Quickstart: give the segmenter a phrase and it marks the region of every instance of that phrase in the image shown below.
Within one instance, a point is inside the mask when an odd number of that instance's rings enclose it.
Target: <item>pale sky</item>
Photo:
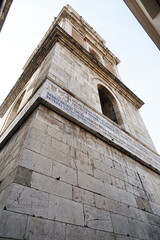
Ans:
[[[160,100],[160,52],[135,18],[122,0],[49,0],[15,0],[12,4],[10,10],[0,34],[0,74],[1,78],[0,97],[0,105],[22,73],[22,68],[29,57],[61,9],[64,5],[69,4],[103,37],[106,41],[106,45],[121,61],[118,67],[121,78],[124,83],[128,87],[139,97],[146,103],[141,109],[140,112],[158,152],[160,153],[160,112],[159,108]]]

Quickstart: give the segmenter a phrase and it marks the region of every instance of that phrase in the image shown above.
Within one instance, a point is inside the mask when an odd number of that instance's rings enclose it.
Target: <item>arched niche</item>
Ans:
[[[102,85],[98,84],[98,91],[101,105],[102,111],[102,113],[114,122],[118,124],[120,124],[122,123],[122,119],[119,110],[116,100],[112,94],[107,88]]]

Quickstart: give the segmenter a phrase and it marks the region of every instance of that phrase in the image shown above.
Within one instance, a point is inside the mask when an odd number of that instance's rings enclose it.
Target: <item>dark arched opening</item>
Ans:
[[[118,108],[116,106],[116,102],[114,98],[110,92],[105,87],[101,85],[98,85],[98,89],[99,95],[102,111],[103,114],[113,121],[117,123],[118,123],[116,115],[116,110],[118,110],[114,108]]]

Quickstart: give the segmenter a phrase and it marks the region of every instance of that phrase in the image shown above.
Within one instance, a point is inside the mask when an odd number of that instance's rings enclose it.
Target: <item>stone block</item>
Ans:
[[[106,149],[106,142],[105,144],[104,148],[105,146],[105,152],[106,150],[105,154],[101,154],[100,156],[102,157],[100,158],[102,162],[106,164],[108,166],[113,167],[112,152],[108,147],[108,145]]]
[[[18,167],[16,171],[16,174],[15,174],[13,182],[16,183],[17,183],[24,186],[29,186],[27,187],[31,186],[32,170],[30,170],[30,169],[19,166]]]
[[[15,169],[5,177],[0,183],[0,193],[12,183],[16,172],[16,169]]]
[[[113,186],[114,184],[114,186],[122,189],[126,189],[125,182],[124,181],[117,178],[113,176],[111,176],[111,182]]]
[[[120,189],[118,189],[118,193],[120,201],[123,203],[130,205],[134,207],[137,207],[137,202],[136,204],[135,196],[134,195],[130,193],[125,191],[126,190]]]
[[[154,214],[160,216],[160,205],[150,202],[150,205],[152,210]]]
[[[45,133],[39,129],[32,127],[29,131],[29,136],[28,134],[29,138],[30,138],[34,139],[43,143],[44,142],[46,133]]]
[[[20,165],[24,167],[28,168],[35,171],[46,175],[51,176],[52,172],[52,161],[51,159],[44,156],[40,154],[33,151],[27,150],[29,149],[24,149],[23,156],[22,155],[22,160],[20,161]]]
[[[104,183],[98,179],[96,179],[93,177],[79,172],[78,175],[78,183],[80,187],[94,192],[97,193],[104,195],[105,195],[105,192]]]
[[[43,219],[35,217],[29,217],[28,222],[27,229],[25,237],[26,240],[49,240],[53,239],[60,240],[65,240],[65,224],[57,222],[51,221],[52,220]]]
[[[97,208],[113,212],[115,212],[115,201],[106,197],[95,194],[95,203]]]
[[[115,214],[112,213],[111,216],[112,221],[113,225],[113,229],[114,231],[112,232],[128,236],[133,236],[132,230],[131,228],[127,217]]]
[[[110,212],[102,210],[85,205],[84,208],[85,221],[85,225],[89,227],[90,228],[102,230],[108,232],[113,232],[113,229],[111,219]]]
[[[95,206],[94,195],[93,193],[86,190],[82,189],[78,187],[73,187],[73,200],[79,202],[86,204],[86,205]]]
[[[108,198],[110,198],[114,200],[120,201],[119,193],[118,192],[118,188],[114,186],[107,183],[104,183],[105,187],[105,196]]]
[[[77,185],[77,172],[73,169],[64,165],[65,164],[61,164],[55,161],[54,160],[53,165],[52,176],[55,178],[60,178],[60,180],[65,182],[68,183],[75,185]]]
[[[126,216],[129,216],[130,212],[130,208],[129,205],[124,204],[118,201],[115,201],[115,213]]]
[[[81,203],[79,203],[66,199],[52,195],[50,195],[49,200],[49,214],[48,212],[49,219],[51,219],[59,221],[66,223],[72,223],[72,224],[84,226],[84,222],[83,207]]]
[[[13,184],[10,192],[9,193],[6,203],[6,209],[8,210],[26,214],[38,216],[46,218],[48,217],[48,193],[46,193],[33,189],[21,185],[15,184]]]
[[[135,197],[137,204],[138,208],[144,211],[151,212],[152,214],[152,210],[150,204],[148,200],[143,198],[139,196],[135,196]]]
[[[146,231],[147,233],[147,240],[159,240],[160,232],[160,227],[159,227],[152,225],[147,225]]]
[[[146,240],[147,238],[147,226],[146,224],[136,220],[130,219],[129,218],[129,222],[132,230],[132,236],[137,237],[137,238]]]
[[[83,240],[81,239],[86,240],[96,240],[96,230],[87,228],[88,227],[83,227],[71,225],[69,225],[67,223],[66,228],[66,240]]]
[[[34,172],[33,173],[32,178],[32,182],[31,187],[36,189],[56,195],[71,199],[72,197],[72,186],[63,182],[59,180],[57,180],[47,176]]]
[[[94,169],[94,176],[99,179],[110,184],[111,182],[111,178],[110,174],[104,172],[99,170],[100,169]]]
[[[146,213],[146,218],[149,224],[156,225],[160,227],[160,216],[158,216],[148,213]]]
[[[1,212],[4,208],[6,201],[10,188],[10,186],[9,186],[6,188],[2,191],[1,190],[0,197],[0,214]]]
[[[42,121],[43,120],[38,119],[34,119],[34,120],[32,124],[33,127],[39,130],[44,133],[48,132],[47,131],[47,124]]]
[[[84,240],[115,240],[114,234],[99,230],[91,229],[87,227],[82,227],[78,226],[70,225],[67,224],[66,229],[66,240]]]
[[[0,237],[9,238],[20,239],[24,239],[24,236],[27,224],[27,216],[25,215],[20,214],[13,212],[7,211],[3,211],[0,221]]]
[[[58,130],[50,126],[48,126],[47,129],[47,134],[55,139],[56,139],[60,141],[62,141],[62,138],[63,132],[58,131]]]
[[[9,174],[18,166],[18,162],[19,158],[16,158],[12,160],[9,164],[5,166],[1,172],[0,177],[0,181],[6,177],[9,175],[7,174]]]
[[[129,208],[130,212],[128,215],[128,217],[133,218],[131,219],[135,219],[141,221],[143,216],[142,215],[140,210],[136,208],[130,206]]]
[[[25,147],[30,150],[35,152],[40,153],[41,152],[42,144],[42,143],[36,140],[29,137],[28,137],[25,144]]]

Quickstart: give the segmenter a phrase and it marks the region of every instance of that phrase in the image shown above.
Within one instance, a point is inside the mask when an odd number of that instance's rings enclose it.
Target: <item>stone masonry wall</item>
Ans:
[[[20,160],[24,142],[25,141],[25,137],[30,125],[30,121],[33,119],[31,117],[30,119],[26,121],[25,125],[24,125],[11,137],[10,141],[8,141],[3,149],[1,149],[0,154],[0,214],[1,212],[1,211],[4,207],[5,202],[7,195],[12,183],[15,178],[16,172],[20,170],[18,170],[19,160]]]
[[[71,52],[59,43],[57,43],[55,49],[54,55],[53,56],[48,74],[48,77],[54,82],[62,87],[67,89],[74,95],[97,111],[102,112],[101,107],[98,91],[97,85],[101,84],[107,88],[108,88],[115,98],[117,102],[123,122],[122,127],[153,150],[155,150],[155,148],[150,137],[142,119],[138,109],[131,103],[119,92],[112,87],[107,78],[103,79],[92,69],[86,65]]]
[[[3,151],[9,151],[8,146],[13,145],[13,140],[18,141],[18,137],[24,140],[24,129],[26,129],[25,138],[23,145],[21,156],[19,160],[18,169],[15,174],[2,213],[0,224],[0,239],[51,240],[51,239],[62,240],[135,240],[158,240],[160,235],[160,180],[159,175],[152,171],[115,149],[96,137],[69,121],[43,106],[39,106],[35,113],[30,118],[28,128],[26,122],[19,132],[7,144]]]

